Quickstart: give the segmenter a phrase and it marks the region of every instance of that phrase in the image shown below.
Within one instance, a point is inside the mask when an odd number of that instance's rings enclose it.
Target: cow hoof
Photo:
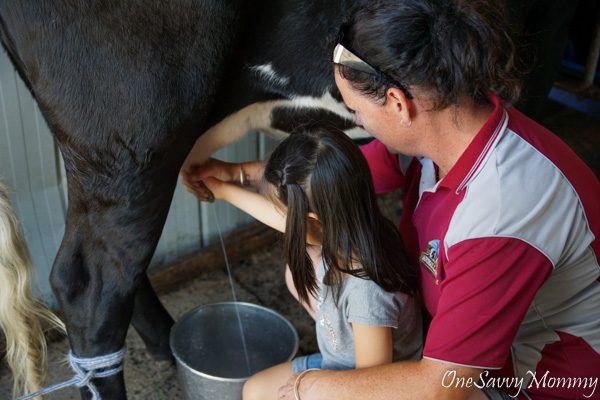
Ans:
[[[172,360],[153,360],[153,364],[155,365],[157,370],[162,372],[170,369],[174,367],[175,365],[174,359],[170,359]]]
[[[170,366],[175,365],[175,360],[171,352],[152,352],[148,350],[145,353],[146,358],[150,359],[155,365],[159,366],[161,370],[167,370]]]

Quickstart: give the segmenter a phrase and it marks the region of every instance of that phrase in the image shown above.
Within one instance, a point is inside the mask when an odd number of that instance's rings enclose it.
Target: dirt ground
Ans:
[[[303,309],[295,301],[286,289],[284,281],[284,264],[280,243],[259,250],[243,262],[231,266],[235,289],[238,300],[258,304],[275,310],[288,319],[295,327],[300,338],[299,355],[318,351],[314,331],[314,322]],[[178,385],[175,368],[155,363],[147,358],[143,344],[136,332],[131,328],[127,338],[127,351],[125,365],[125,377],[129,399],[137,400],[182,399],[183,397]],[[600,178],[600,119],[594,118],[554,103],[549,103],[542,123],[563,138],[597,174]],[[198,278],[175,291],[162,296],[161,299],[172,316],[177,320],[190,310],[202,305],[233,300],[226,270],[208,271]],[[49,357],[51,368],[50,383],[57,383],[71,379],[73,375],[64,361],[69,350],[67,339],[49,345]],[[380,197],[382,207],[387,216],[397,222],[400,214],[400,202],[398,192]],[[3,366],[0,370],[0,400],[11,399],[10,394],[12,383],[9,371]],[[50,400],[60,400],[79,399],[78,389],[68,388],[46,396]]]

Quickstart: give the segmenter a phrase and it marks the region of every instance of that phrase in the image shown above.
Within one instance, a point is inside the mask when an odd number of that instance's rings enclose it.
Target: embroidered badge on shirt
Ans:
[[[427,246],[427,250],[422,253],[420,257],[420,261],[430,270],[435,279],[435,283],[438,284],[438,264],[439,244],[440,240],[434,240],[429,242]]]

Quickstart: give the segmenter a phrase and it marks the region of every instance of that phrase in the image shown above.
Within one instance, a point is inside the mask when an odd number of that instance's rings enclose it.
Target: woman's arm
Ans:
[[[392,362],[393,352],[392,333],[390,327],[374,326],[370,326],[356,323],[352,323],[352,327],[354,335],[354,339],[356,362],[356,368],[365,368],[390,363]]]
[[[398,399],[441,400],[467,400],[474,391],[482,370],[426,359],[416,361],[406,361],[387,364],[374,367],[343,371],[333,371],[325,370],[308,372],[303,376],[298,385],[300,400],[350,400],[379,399],[394,400]],[[286,385],[279,390],[279,397],[284,400],[294,400],[294,385],[298,374],[293,374]]]

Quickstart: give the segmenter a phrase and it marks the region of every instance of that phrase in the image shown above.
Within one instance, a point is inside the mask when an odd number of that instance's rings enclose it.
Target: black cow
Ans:
[[[35,98],[60,147],[65,163],[68,185],[68,209],[65,234],[51,274],[51,284],[63,313],[73,354],[84,358],[114,353],[123,347],[129,322],[133,324],[156,359],[169,359],[168,334],[173,321],[154,294],[145,272],[163,228],[181,165],[199,136],[207,158],[212,151],[237,139],[251,128],[284,135],[300,123],[330,121],[352,133],[364,133],[355,127],[353,117],[341,102],[332,76],[331,45],[343,20],[360,0],[0,0],[0,32],[2,42],[17,70]],[[103,399],[126,399],[123,377],[122,373],[91,381]],[[91,398],[91,392],[83,387],[82,398]]]

